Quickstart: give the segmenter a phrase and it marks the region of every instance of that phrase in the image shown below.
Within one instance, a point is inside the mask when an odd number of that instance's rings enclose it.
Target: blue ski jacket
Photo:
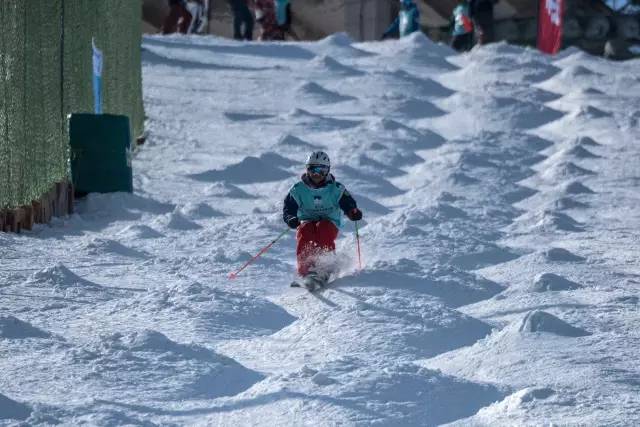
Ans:
[[[291,218],[296,217],[301,221],[317,221],[326,219],[330,220],[339,228],[341,227],[342,213],[347,213],[357,207],[356,202],[343,185],[336,181],[332,174],[329,174],[325,180],[317,187],[305,173],[301,178],[301,180],[292,186],[284,201],[283,214],[283,220],[287,224]]]
[[[283,26],[287,24],[288,19],[287,12],[287,7],[289,4],[289,0],[274,0],[275,8],[276,18],[278,26]]]
[[[401,38],[421,29],[420,28],[420,14],[415,2],[410,2],[406,8],[399,10],[398,16],[383,34],[383,38],[398,32]]]
[[[469,5],[463,4],[455,7],[453,11],[454,25],[452,33],[453,36],[457,36],[469,33],[473,31],[473,25],[470,17],[469,10]]]

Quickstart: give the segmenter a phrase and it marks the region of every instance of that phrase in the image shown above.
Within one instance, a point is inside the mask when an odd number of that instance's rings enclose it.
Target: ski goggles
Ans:
[[[329,166],[321,165],[311,165],[307,166],[307,171],[312,174],[327,175],[329,171]]]

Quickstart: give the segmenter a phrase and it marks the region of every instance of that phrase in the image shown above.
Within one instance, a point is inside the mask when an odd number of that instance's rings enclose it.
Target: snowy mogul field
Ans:
[[[144,98],[149,139],[134,159],[134,194],[93,194],[77,203],[76,214],[20,235],[0,233],[0,425],[89,425],[354,426],[636,425],[640,424],[639,302],[640,204],[640,62],[613,63],[570,48],[555,57],[501,43],[460,55],[417,34],[398,41],[356,43],[341,34],[314,43],[241,43],[213,37],[154,36],[143,39]],[[365,215],[360,224],[363,270],[358,270],[354,222],[344,221],[336,254],[325,261],[339,269],[338,277],[319,293],[288,287],[295,273],[295,238],[291,231],[233,281],[228,276],[287,228],[281,219],[282,200],[303,171],[305,157],[316,148],[329,153],[333,172],[354,196]]]

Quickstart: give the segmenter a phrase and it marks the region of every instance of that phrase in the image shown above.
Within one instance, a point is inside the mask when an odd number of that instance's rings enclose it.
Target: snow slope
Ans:
[[[634,425],[640,423],[639,313],[640,254],[639,172],[640,89],[639,62],[611,63],[571,49],[554,58],[501,43],[460,55],[417,34],[400,41],[356,43],[340,33],[315,43],[246,44],[212,37],[146,37],[143,43],[144,93],[150,139],[134,159],[135,194],[94,194],[78,202],[76,214],[20,235],[0,234],[0,425],[262,425],[590,425]],[[358,270],[353,222],[343,228],[336,255],[324,261],[339,267],[339,277],[324,292],[313,294],[288,286],[294,271],[294,240],[291,233],[232,281],[227,276],[282,232],[281,201],[300,173],[305,157],[313,148],[329,151],[335,174],[353,193],[366,216],[360,228],[364,269]]]

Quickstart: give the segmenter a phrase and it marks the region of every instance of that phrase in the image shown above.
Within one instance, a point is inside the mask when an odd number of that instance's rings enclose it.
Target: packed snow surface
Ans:
[[[213,37],[153,36],[143,40],[143,72],[148,141],[134,157],[134,194],[92,194],[77,203],[76,213],[30,232],[0,235],[0,425],[327,425],[640,425],[640,310],[640,225],[639,62],[612,63],[571,49],[552,59],[532,50],[498,43],[460,55],[417,34],[399,41],[356,43],[341,33],[315,43],[241,43]],[[345,221],[335,255],[322,260],[338,271],[327,289],[314,294],[289,286],[295,271],[295,240],[291,231],[233,280],[228,277],[287,228],[281,218],[282,199],[303,170],[304,159],[313,148],[329,152],[334,175],[353,193],[365,215],[359,225],[363,270],[359,270],[354,223]]]

